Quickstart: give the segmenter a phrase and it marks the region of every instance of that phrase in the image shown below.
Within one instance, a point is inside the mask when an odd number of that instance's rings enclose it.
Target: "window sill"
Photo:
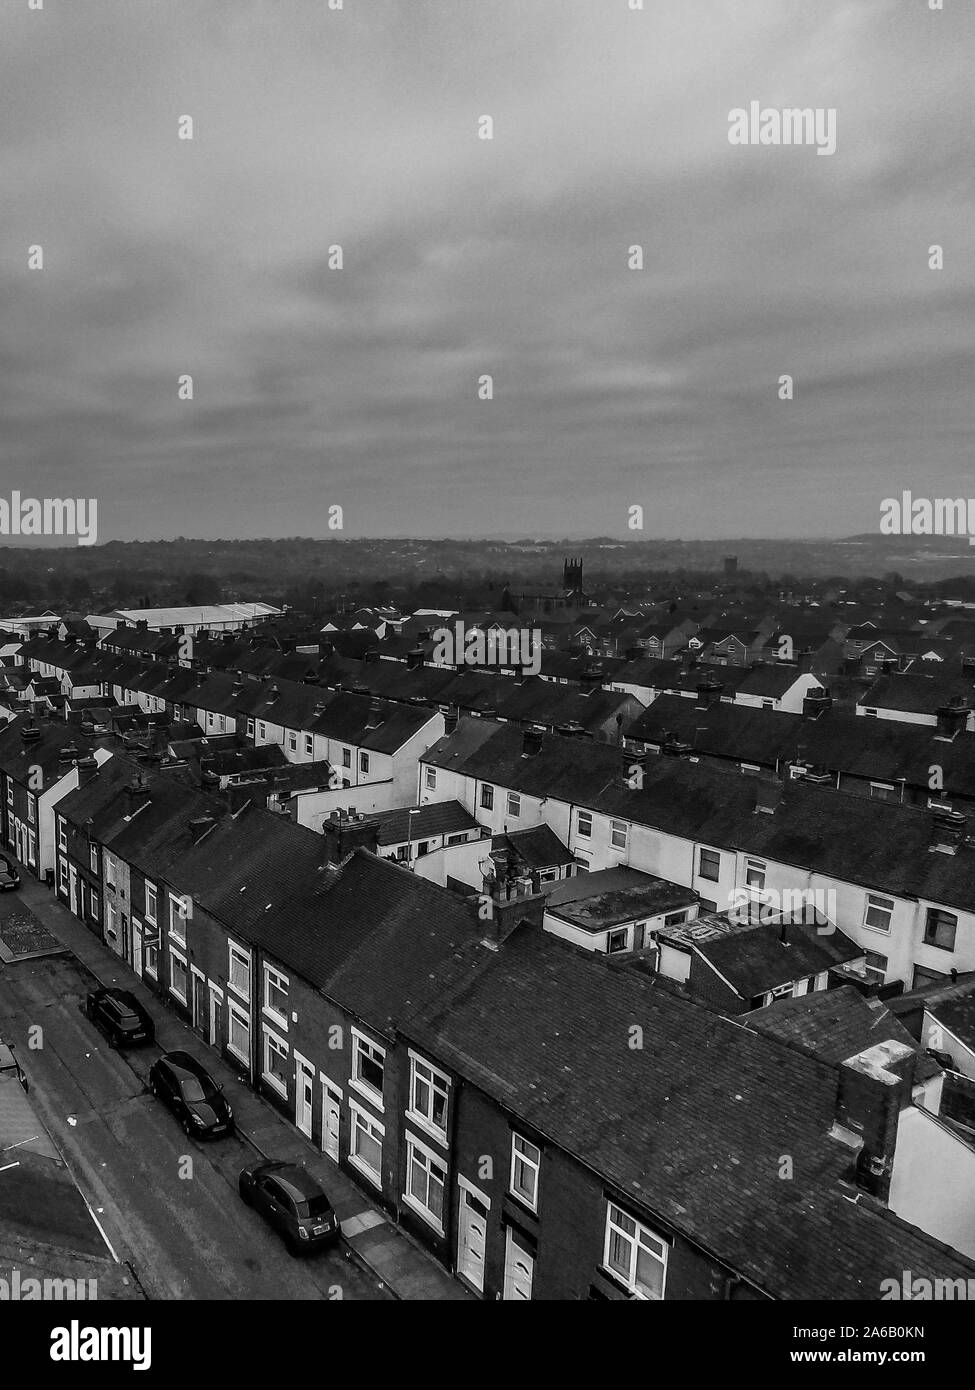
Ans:
[[[415,1126],[445,1149],[449,1147],[445,1130],[437,1128],[435,1124],[426,1117],[409,1108],[405,1113],[406,1120]]]
[[[234,995],[249,1006],[250,1000],[249,991],[242,989],[228,980],[227,985],[228,991]]]
[[[382,1191],[382,1182],[381,1175],[367,1165],[356,1154],[349,1154],[349,1163],[377,1189]]]
[[[261,1078],[270,1085],[284,1099],[288,1099],[288,1090],[278,1077],[271,1073],[264,1071]]]
[[[428,1225],[442,1237],[445,1237],[444,1225],[434,1215],[409,1193],[403,1193],[403,1203],[421,1218]]]
[[[369,1101],[381,1114],[385,1113],[382,1094],[353,1076],[349,1082],[349,1086],[365,1099]]]
[[[229,1040],[226,1045],[228,1052],[245,1066],[250,1067],[250,1060],[245,1054],[237,1049]]]
[[[289,1025],[288,1018],[265,1005],[262,1009],[262,1015],[283,1030],[287,1032]]]
[[[170,985],[169,989],[169,993],[186,1007],[187,1004],[187,996],[180,993],[177,989]]]

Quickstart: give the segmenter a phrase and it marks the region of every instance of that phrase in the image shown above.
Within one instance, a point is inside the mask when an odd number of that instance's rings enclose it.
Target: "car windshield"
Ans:
[[[322,1217],[330,1213],[331,1209],[329,1201],[325,1193],[311,1197],[298,1204],[298,1213],[300,1217],[315,1218]]]
[[[139,1017],[131,1013],[125,1013],[121,1016],[120,1025],[124,1030],[133,1031],[138,1029],[142,1026]]]
[[[184,1100],[189,1103],[211,1102],[217,1097],[217,1088],[211,1084],[205,1084],[195,1077],[182,1082],[181,1089]]]

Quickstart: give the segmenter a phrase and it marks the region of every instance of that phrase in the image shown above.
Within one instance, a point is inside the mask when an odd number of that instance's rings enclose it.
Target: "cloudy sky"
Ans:
[[[321,0],[49,0],[38,12],[21,0],[0,15],[0,495],[98,498],[100,538],[327,535],[328,506],[344,507],[344,535],[617,535],[626,540],[629,506],[645,507],[644,537],[838,535],[878,528],[880,499],[907,487],[925,496],[975,495],[975,183],[972,168],[975,6],[962,0],[815,0],[626,0],[345,0],[340,12]],[[729,111],[756,100],[766,107],[835,107],[837,151],[729,144]],[[944,246],[944,271],[928,269],[929,245]],[[193,376],[193,401],[177,399],[180,375]],[[30,245],[43,246],[44,270],[28,270]],[[794,401],[779,400],[781,375],[794,376]],[[643,246],[644,269],[627,268],[631,245]],[[477,399],[481,375],[493,377],[494,399]],[[177,139],[182,115],[193,116],[193,141]],[[480,116],[493,117],[494,140],[478,139]],[[345,267],[329,269],[329,246],[339,244]]]

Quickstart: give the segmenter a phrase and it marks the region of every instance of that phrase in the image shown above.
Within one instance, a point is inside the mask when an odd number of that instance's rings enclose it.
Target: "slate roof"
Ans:
[[[415,808],[401,808],[366,815],[366,821],[379,826],[379,846],[385,846],[404,843],[409,839],[415,841],[426,838],[479,830],[479,824],[458,801],[428,803]]]
[[[598,1174],[646,1211],[664,1235],[680,1234],[706,1248],[774,1299],[878,1299],[885,1278],[904,1267],[928,1277],[967,1277],[975,1265],[921,1234],[840,1182],[850,1172],[851,1152],[829,1136],[836,1109],[837,1073],[817,1060],[652,986],[645,978],[567,949],[552,935],[520,929],[490,961],[483,947],[466,951],[472,970],[435,1001],[410,1030],[411,1040]],[[779,1176],[782,1153],[797,1155],[797,1181],[783,1182]],[[643,1048],[627,1045],[635,1022],[643,1029]]]
[[[938,707],[949,703],[954,696],[961,696],[971,702],[975,702],[975,681],[970,674],[966,676],[953,672],[939,671],[933,675],[912,671],[905,673],[897,673],[879,677],[858,700],[858,705],[869,708],[882,708],[902,712],[912,712],[934,715]]]
[[[549,826],[545,824],[495,835],[492,839],[492,849],[510,849],[530,869],[546,869],[574,863],[574,856]]]
[[[863,995],[851,984],[794,998],[778,1000],[745,1016],[743,1020],[747,1026],[815,1056],[832,1065],[837,1065],[878,1043],[893,1040],[918,1051],[918,1042],[881,1000]],[[941,1071],[933,1060],[918,1053],[914,1080],[920,1081]]]
[[[691,945],[746,1001],[787,983],[826,971],[833,966],[864,957],[864,950],[838,930],[828,934],[818,932],[814,926],[790,923],[783,929],[780,925],[732,921],[722,914],[712,914],[705,918],[661,930],[659,938]],[[719,929],[708,931],[713,924]]]

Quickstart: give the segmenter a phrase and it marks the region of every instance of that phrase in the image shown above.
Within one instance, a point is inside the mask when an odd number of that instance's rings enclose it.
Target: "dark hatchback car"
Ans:
[[[0,857],[0,892],[17,890],[20,886],[21,881],[18,869],[7,859]]]
[[[116,988],[99,988],[87,995],[85,1007],[86,1015],[105,1033],[112,1045],[118,1048],[140,1045],[154,1041],[154,1024],[152,1019],[132,993]]]
[[[250,1165],[239,1174],[239,1192],[243,1201],[257,1210],[279,1233],[292,1255],[298,1255],[333,1245],[341,1235],[339,1222],[328,1198],[318,1182],[302,1166],[278,1160],[265,1160]]]
[[[174,1051],[165,1054],[151,1065],[149,1076],[149,1088],[152,1094],[163,1101],[181,1123],[188,1136],[198,1138],[222,1137],[234,1133],[233,1112],[219,1085],[193,1056],[183,1051]]]

